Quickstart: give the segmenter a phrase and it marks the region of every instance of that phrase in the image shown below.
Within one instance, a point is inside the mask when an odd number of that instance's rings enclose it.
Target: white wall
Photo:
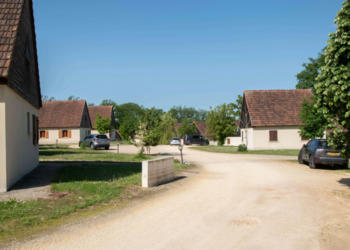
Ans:
[[[268,149],[299,149],[308,141],[302,140],[298,132],[299,130],[297,126],[292,126],[288,127],[255,127],[253,137],[254,137],[253,142],[253,150]],[[269,142],[269,130],[277,130],[277,134],[278,140],[277,142]]]
[[[91,128],[40,128],[39,130],[39,134],[40,136],[40,131],[48,131],[49,133],[49,138],[39,138],[39,143],[40,145],[51,144],[56,144],[56,140],[58,140],[58,144],[67,144],[74,143],[78,144],[80,140],[84,139],[90,129]],[[59,138],[59,131],[62,130],[71,130],[71,138]]]
[[[0,192],[5,192],[14,184],[33,169],[39,165],[39,146],[33,145],[32,130],[32,114],[38,116],[38,110],[6,85],[0,85]],[[27,123],[27,112],[30,112],[30,134],[28,134]]]
[[[165,158],[160,158],[152,160],[144,161],[142,161],[142,187],[151,187],[170,181],[174,179],[174,158],[172,157],[163,157]]]
[[[242,144],[242,140],[241,137],[227,137],[225,140],[224,146],[237,146],[241,144]],[[230,139],[230,144],[228,144],[228,139]]]

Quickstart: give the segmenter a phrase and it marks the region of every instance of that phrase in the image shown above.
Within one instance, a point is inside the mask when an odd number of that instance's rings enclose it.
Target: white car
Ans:
[[[177,137],[175,137],[171,139],[170,142],[170,146],[175,145],[181,145],[181,139]]]

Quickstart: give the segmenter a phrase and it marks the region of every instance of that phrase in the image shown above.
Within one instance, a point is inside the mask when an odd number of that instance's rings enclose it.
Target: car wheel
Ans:
[[[316,165],[314,161],[314,157],[312,154],[309,159],[309,166],[311,169],[315,169],[316,167]]]
[[[107,146],[106,145],[105,150],[109,150],[109,146]]]
[[[93,150],[96,148],[94,146],[92,142],[90,145],[90,149]]]
[[[299,164],[305,164],[305,162],[306,161],[302,160],[301,154],[298,155],[298,160]]]

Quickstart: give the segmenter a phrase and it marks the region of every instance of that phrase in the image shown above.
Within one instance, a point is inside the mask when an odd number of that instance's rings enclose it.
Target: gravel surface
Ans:
[[[285,160],[296,157],[207,153],[184,148],[184,159],[200,166],[198,174],[165,192],[158,195],[146,198],[122,209],[116,209],[62,226],[26,242],[15,243],[8,248],[17,249],[165,249],[288,249],[349,249],[350,219],[349,213],[350,205],[350,175],[347,173],[324,169],[311,169],[307,166]],[[168,146],[155,147],[151,152],[179,156],[175,149]],[[134,152],[132,146],[120,146],[123,152]]]

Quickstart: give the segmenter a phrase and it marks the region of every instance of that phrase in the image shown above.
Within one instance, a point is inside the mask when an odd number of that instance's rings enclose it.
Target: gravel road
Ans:
[[[148,198],[122,209],[111,210],[107,213],[93,216],[80,222],[70,224],[26,242],[13,245],[16,249],[152,249],[279,249],[350,249],[349,237],[350,233],[350,174],[326,169],[311,170],[305,165],[287,161],[296,157],[252,155],[220,154],[203,152],[185,148],[184,153],[185,160],[196,164],[200,167],[196,176],[176,187],[153,197]],[[177,147],[160,146],[150,152],[179,157]],[[122,145],[120,151],[132,153],[135,149],[131,146]]]

